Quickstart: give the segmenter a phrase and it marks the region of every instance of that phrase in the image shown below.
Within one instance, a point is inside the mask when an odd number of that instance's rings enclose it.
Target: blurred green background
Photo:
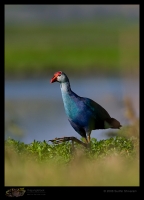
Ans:
[[[42,140],[46,138],[60,137],[61,134],[68,135],[68,134],[78,136],[78,135],[71,127],[64,112],[62,101],[58,84],[50,84],[50,79],[56,71],[64,71],[68,76],[71,82],[72,90],[81,96],[89,97],[103,106],[106,110],[123,124],[128,124],[127,118],[125,118],[125,109],[124,98],[129,97],[132,102],[137,116],[139,115],[139,82],[138,78],[139,68],[139,5],[5,5],[5,130],[7,136],[24,135],[19,139],[25,142],[33,141],[33,139]],[[102,130],[97,132],[96,138],[101,139]],[[61,129],[57,126],[54,124],[61,124]],[[133,75],[129,80],[127,75]]]
[[[119,69],[129,73],[129,70],[138,71],[139,65],[139,5],[57,5],[5,5],[5,75],[30,75],[39,74],[43,75],[50,70],[71,70],[73,73],[79,70],[84,72],[87,71],[94,70],[105,73],[106,72],[119,72]]]

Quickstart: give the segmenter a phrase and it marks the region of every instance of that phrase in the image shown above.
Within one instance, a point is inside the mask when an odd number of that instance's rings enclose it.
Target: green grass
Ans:
[[[51,145],[44,141],[43,142],[35,141],[30,144],[25,144],[22,142],[17,141],[9,138],[5,143],[6,144],[6,148],[10,148],[18,153],[18,155],[25,156],[30,157],[34,155],[35,159],[35,161],[44,162],[52,160],[59,164],[61,162],[66,164],[72,160],[74,155],[73,155],[70,142],[64,142],[61,144],[55,144]],[[134,138],[128,139],[127,138],[118,136],[118,137],[105,140],[97,141],[94,137],[91,141],[91,147],[90,151],[89,149],[82,148],[78,145],[75,144],[76,148],[78,148],[82,150],[84,154],[88,159],[101,158],[102,158],[112,154],[110,153],[116,154],[114,155],[120,154],[125,156],[126,157],[130,157],[130,155],[133,155],[134,151],[133,146],[133,142]]]
[[[73,70],[82,69],[101,69],[114,70],[119,68],[117,67],[132,67],[130,66],[138,67],[139,50],[138,23],[127,23],[123,20],[118,20],[111,19],[107,20],[104,20],[91,23],[76,23],[56,25],[52,25],[44,26],[45,25],[38,26],[34,25],[30,26],[26,25],[18,26],[5,26],[5,73],[24,72],[36,72],[43,71],[51,69],[75,69]]]
[[[132,126],[130,127],[125,127],[120,131],[118,136],[104,140],[98,141],[94,138],[91,139],[91,148],[87,149],[82,146],[75,143],[75,148],[73,152],[72,149],[71,142],[64,142],[60,144],[52,144],[45,141],[41,142],[35,140],[30,144],[26,144],[9,138],[5,142],[5,186],[66,186],[71,185],[80,186],[84,185],[103,186],[139,186],[139,138],[137,132],[133,133],[127,137],[125,136],[131,130]]]

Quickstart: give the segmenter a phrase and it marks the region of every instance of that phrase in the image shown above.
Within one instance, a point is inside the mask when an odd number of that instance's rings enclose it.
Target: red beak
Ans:
[[[50,81],[50,83],[56,82],[57,80],[58,75],[62,74],[62,72],[60,71],[58,72],[56,72],[53,77]]]
[[[55,75],[50,81],[50,83],[56,82],[57,80],[57,76]]]

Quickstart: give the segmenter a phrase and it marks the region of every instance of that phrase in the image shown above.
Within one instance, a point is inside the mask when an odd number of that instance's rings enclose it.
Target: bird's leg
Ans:
[[[88,143],[87,137],[84,137],[84,140],[87,145]]]
[[[90,142],[90,137],[91,131],[90,131],[88,132],[87,133],[87,140],[89,144]]]
[[[86,148],[90,149],[90,140],[87,140],[91,137],[89,136],[87,137],[84,138],[84,139],[86,147]]]
[[[87,136],[88,143],[90,143],[90,135]]]
[[[87,137],[86,140],[87,138],[87,148],[90,148],[90,137],[91,131],[90,131],[86,133]]]

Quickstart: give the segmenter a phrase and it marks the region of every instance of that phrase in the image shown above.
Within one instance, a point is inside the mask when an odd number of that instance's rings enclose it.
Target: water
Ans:
[[[5,82],[5,138],[10,137],[22,141],[26,143],[31,143],[34,139],[40,141],[53,139],[56,137],[70,136],[74,136],[80,139],[80,137],[76,131],[72,128],[68,121],[64,110],[63,105],[59,83],[52,83],[51,85],[49,81],[51,77],[46,78],[48,79],[28,80],[11,80]],[[123,126],[129,123],[125,116],[125,106],[123,102],[125,96],[127,96],[131,99],[137,116],[139,116],[139,83],[138,79],[121,79],[120,77],[100,78],[88,77],[90,78],[80,78],[78,79],[74,78],[70,78],[71,87],[74,92],[80,96],[87,97],[92,99],[104,107],[109,113],[113,117],[120,121]],[[99,140],[108,138],[107,133],[111,131],[111,128],[106,130],[98,130],[92,131],[91,136],[96,138]]]

